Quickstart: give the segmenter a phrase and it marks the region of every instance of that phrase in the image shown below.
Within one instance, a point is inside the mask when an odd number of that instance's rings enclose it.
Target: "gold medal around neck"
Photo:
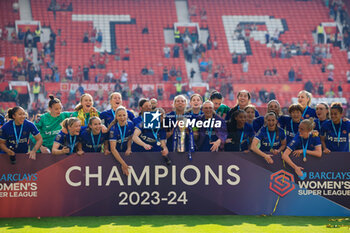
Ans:
[[[307,161],[306,157],[304,157],[303,160],[305,163]]]
[[[159,141],[157,141],[156,145],[159,146],[161,146],[161,142]]]
[[[270,149],[270,152],[273,153],[274,149]]]

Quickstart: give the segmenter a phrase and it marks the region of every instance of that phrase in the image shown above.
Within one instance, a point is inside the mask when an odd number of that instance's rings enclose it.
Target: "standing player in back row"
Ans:
[[[67,112],[62,112],[62,105],[60,100],[56,98],[52,95],[49,96],[50,100],[48,106],[49,112],[45,113],[46,114],[41,115],[40,121],[36,123],[35,124],[41,134],[43,138],[43,143],[41,147],[40,148],[41,153],[49,153],[52,151],[52,147],[56,136],[60,131],[62,128],[61,123],[73,113]]]
[[[242,90],[238,92],[237,97],[237,104],[230,110],[226,116],[225,120],[227,121],[232,118],[233,113],[237,110],[240,109],[244,110],[247,105],[250,104],[251,97],[250,93],[246,90]],[[255,117],[258,117],[259,115],[258,111],[256,109],[255,111]]]
[[[93,107],[94,102],[93,101],[93,97],[89,94],[86,93],[81,96],[79,104],[75,107],[75,112],[72,113],[72,117],[77,117],[81,122],[81,126],[88,126],[88,123],[90,118],[95,116],[98,117],[100,113]]]
[[[302,106],[299,104],[293,104],[289,106],[288,111],[290,115],[291,116],[280,116],[279,120],[278,120],[280,124],[280,127],[285,130],[287,142],[287,144],[293,140],[298,131],[299,125],[301,121],[303,110]]]
[[[297,97],[298,97],[298,103],[302,106],[303,110],[302,115],[302,119],[307,119],[311,117],[316,118],[317,118],[315,109],[314,109],[310,107],[312,98],[312,94],[307,91],[303,90],[301,91],[300,91]]]
[[[122,97],[120,93],[118,92],[113,92],[109,97],[110,101],[111,109],[101,112],[100,117],[100,118],[106,127],[108,127],[111,122],[115,119],[115,113],[116,109],[120,106],[122,106]],[[133,113],[131,111],[127,110],[128,119],[132,121],[135,117]]]

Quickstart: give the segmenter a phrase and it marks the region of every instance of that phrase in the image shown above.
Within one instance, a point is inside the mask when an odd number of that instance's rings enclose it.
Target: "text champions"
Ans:
[[[142,172],[136,173],[132,166],[130,166],[129,176],[125,177],[118,166],[114,166],[107,172],[108,176],[102,176],[106,174],[101,165],[93,168],[89,166],[82,167],[78,166],[73,166],[68,169],[65,174],[65,179],[68,184],[73,187],[86,186],[90,186],[91,182],[97,182],[97,186],[109,186],[117,183],[118,185],[123,186],[144,185],[148,186],[153,185],[158,186],[163,179],[168,179],[169,185],[175,186],[180,182],[188,186],[193,186],[198,184],[211,185],[222,185],[226,183],[233,186],[240,184],[240,176],[236,173],[240,168],[236,165],[219,165],[213,169],[210,165],[206,165],[201,169],[193,165],[188,165],[180,169],[179,169],[174,165],[170,167],[159,165],[151,166],[147,165],[143,167]]]

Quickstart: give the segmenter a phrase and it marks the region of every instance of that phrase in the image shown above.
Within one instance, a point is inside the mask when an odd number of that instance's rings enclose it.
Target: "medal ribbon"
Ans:
[[[122,146],[125,138],[127,125],[124,126],[124,129],[123,134],[121,128],[119,124],[119,121],[117,124],[120,134],[121,142],[121,144]]]
[[[159,127],[155,132],[153,128],[152,127],[151,131],[152,129],[152,133],[156,141],[157,144],[158,140],[158,133],[160,129]]]
[[[274,135],[272,140],[271,142],[271,138],[269,132],[268,127],[266,127],[266,130],[270,146],[271,151],[272,150],[275,142],[276,135],[276,131],[274,131]]]
[[[244,136],[244,129],[243,127],[240,140],[239,151],[241,151],[241,146]]]
[[[111,111],[113,116],[113,121],[115,118],[115,112],[112,107]]]
[[[308,105],[304,110],[303,114],[302,115],[303,120],[304,119],[304,115],[305,115],[309,107]]]
[[[76,140],[76,136],[73,136],[74,139],[72,144],[72,137],[69,133],[69,131],[68,131],[70,142],[70,146],[69,144],[70,150],[70,154],[72,154],[73,153]]]
[[[15,136],[17,145],[18,147],[18,143],[19,144],[23,129],[24,122],[21,126],[19,136],[17,136],[17,132],[15,123],[13,120],[13,124],[14,132]]]
[[[306,145],[304,146],[303,138],[301,138],[303,151],[303,157],[306,162],[305,158],[306,160],[306,154],[309,141],[310,136],[309,134],[307,141],[306,140]]]
[[[295,134],[293,124],[293,120],[291,118],[291,128],[292,132],[294,135],[295,137]]]
[[[93,147],[96,153],[97,151],[99,143],[100,145],[100,141],[101,135],[103,133],[100,132],[98,137],[97,144],[95,144],[94,137],[93,133],[91,131],[91,137],[93,145]]]
[[[337,142],[338,140],[338,148],[339,146],[340,140],[341,130],[342,122],[342,118],[340,121],[339,131],[338,129],[338,136],[337,134],[334,123],[332,122],[334,121],[331,121],[332,125],[335,135],[337,135],[338,139]]]

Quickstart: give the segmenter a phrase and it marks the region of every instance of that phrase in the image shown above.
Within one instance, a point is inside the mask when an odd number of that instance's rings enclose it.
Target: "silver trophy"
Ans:
[[[186,125],[187,119],[188,118],[180,117],[178,119],[178,124],[175,130],[176,130],[176,137],[177,144],[175,150],[178,152],[182,152],[180,153],[186,152],[186,135],[187,129]]]

